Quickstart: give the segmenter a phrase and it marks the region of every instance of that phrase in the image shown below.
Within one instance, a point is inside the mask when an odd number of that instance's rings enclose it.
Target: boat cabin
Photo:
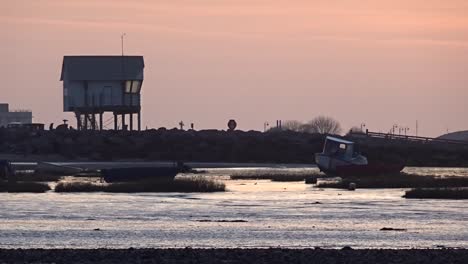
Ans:
[[[349,141],[334,137],[328,136],[327,135],[325,142],[322,154],[329,156],[337,156],[345,160],[352,159],[355,153],[354,150],[354,142]]]
[[[315,153],[315,159],[316,163],[320,170],[328,174],[332,175],[337,173],[337,169],[357,165],[367,165],[367,158],[361,155],[355,151],[355,143],[351,141],[329,136],[327,136],[325,140],[324,148],[322,153]]]

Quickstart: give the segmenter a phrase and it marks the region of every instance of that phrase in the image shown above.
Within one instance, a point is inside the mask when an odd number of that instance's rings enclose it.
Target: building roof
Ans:
[[[333,141],[338,143],[343,144],[349,145],[354,144],[354,142],[338,138],[330,136],[327,136],[326,139],[327,140]]]
[[[110,81],[133,80],[143,80],[143,73],[144,63],[143,56],[64,56],[60,80],[63,81],[65,79],[72,81]]]

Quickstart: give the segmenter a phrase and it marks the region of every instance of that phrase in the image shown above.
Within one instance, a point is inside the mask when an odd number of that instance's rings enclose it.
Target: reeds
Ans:
[[[51,189],[49,185],[45,183],[31,182],[21,182],[9,183],[1,180],[0,185],[0,192],[22,193],[24,192],[27,193],[43,193],[50,190]]]
[[[89,182],[63,182],[63,181],[58,183],[55,187],[55,192],[97,192],[104,191],[105,186],[102,184],[95,183]]]
[[[428,199],[468,199],[468,188],[417,188],[415,189],[409,190],[405,192],[404,198]]]
[[[108,184],[87,182],[60,182],[56,185],[55,190],[57,192],[98,192],[121,193],[153,192],[221,192],[225,191],[225,184],[216,180],[205,178],[207,177],[196,176],[196,177],[177,179],[170,181],[148,181],[130,182],[112,183]]]
[[[324,177],[325,175],[321,173],[317,172],[303,171],[294,172],[288,171],[277,171],[271,170],[273,171],[255,171],[249,172],[235,173],[229,177],[233,180],[268,180],[282,182],[304,181],[307,179]]]
[[[375,177],[353,177],[345,178],[340,181],[326,181],[318,183],[317,187],[324,188],[336,188],[347,189],[350,183],[355,183],[357,188],[432,188],[455,187],[468,187],[468,177],[456,177],[458,176],[448,177],[425,176],[402,173],[395,175],[390,175]]]

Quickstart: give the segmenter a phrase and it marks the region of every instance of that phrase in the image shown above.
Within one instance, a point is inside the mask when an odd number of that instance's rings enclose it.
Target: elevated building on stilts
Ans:
[[[64,112],[74,112],[77,122],[76,128],[80,130],[101,130],[105,129],[126,130],[134,130],[134,115],[136,114],[136,129],[141,131],[141,90],[143,82],[144,61],[143,56],[64,56],[60,81],[63,81]]]

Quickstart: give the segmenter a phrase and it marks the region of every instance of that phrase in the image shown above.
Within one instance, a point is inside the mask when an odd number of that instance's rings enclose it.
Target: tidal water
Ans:
[[[0,193],[0,248],[81,248],[214,247],[282,247],[297,248],[318,246],[329,248],[348,246],[355,248],[423,248],[454,247],[468,248],[468,202],[462,200],[406,199],[401,197],[405,189],[359,189],[352,191],[333,189],[321,189],[299,182],[272,182],[268,180],[231,180],[227,176],[241,169],[208,169],[206,175],[224,181],[229,191],[222,193],[157,193],[123,194],[95,193],[72,193],[62,194],[51,192],[40,194],[18,194]],[[407,168],[410,173],[468,176],[468,169]],[[399,231],[380,231],[385,228],[406,229]],[[284,169],[282,170],[303,170],[307,168]]]

